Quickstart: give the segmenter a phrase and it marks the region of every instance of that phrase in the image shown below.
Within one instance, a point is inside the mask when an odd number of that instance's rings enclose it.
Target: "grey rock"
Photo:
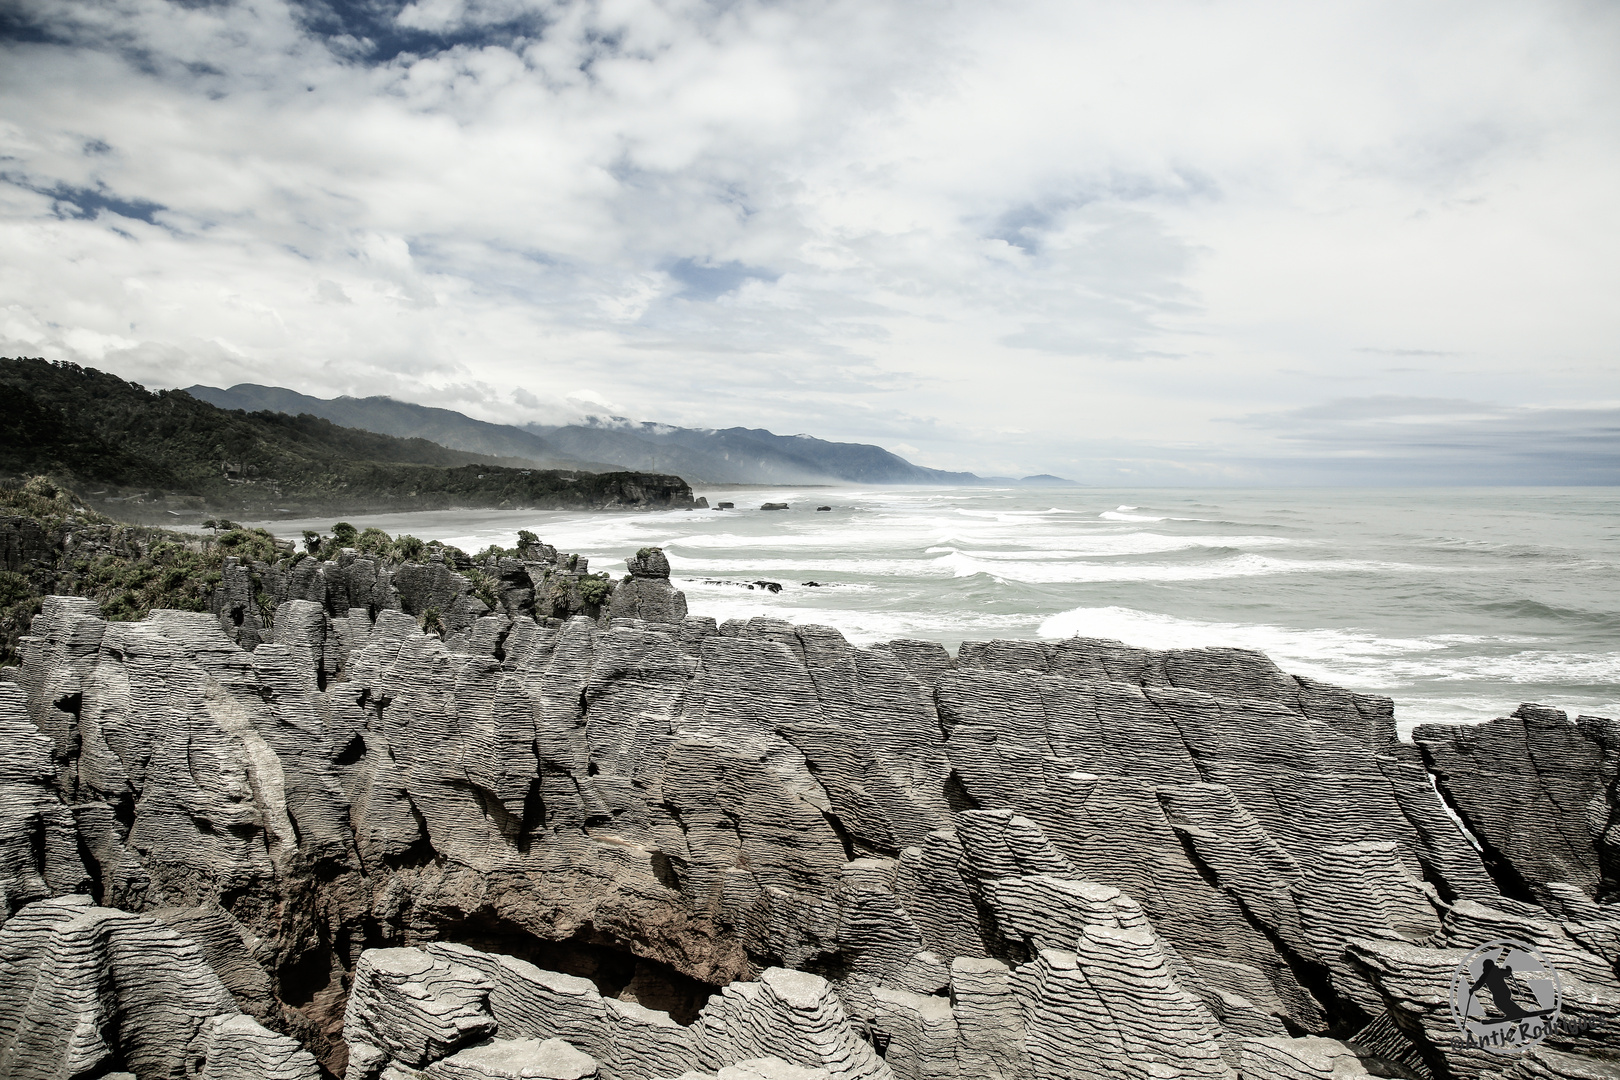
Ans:
[[[631,618],[653,623],[681,623],[687,616],[687,605],[684,593],[670,585],[667,574],[663,576],[628,576],[619,584],[612,597],[609,612],[611,618]]]
[[[1506,879],[1510,887],[1527,889],[1537,902],[1558,910],[1564,901],[1548,885],[1560,881],[1577,887],[1590,897],[1613,895],[1620,886],[1620,803],[1613,784],[1620,769],[1620,723],[1585,716],[1572,723],[1561,710],[1526,704],[1507,717],[1476,726],[1424,725],[1414,730],[1414,738],[1444,794],[1473,833],[1483,842],[1499,879]]]
[[[1092,925],[1078,938],[1076,951],[1042,950],[1035,959],[1017,970],[1015,982],[1026,1031],[1024,1049],[1028,1063],[1022,1075],[1032,1078],[1180,1077],[1234,1077],[1224,1058],[1219,1026],[1203,1004],[1176,982],[1157,936],[1145,928],[1123,929]]]
[[[1252,1038],[1242,1040],[1241,1072],[1245,1080],[1339,1080],[1372,1075],[1352,1048],[1337,1040],[1318,1038]]]
[[[626,561],[630,576],[640,578],[669,579],[670,567],[667,557],[661,548],[650,547],[641,549]]]
[[[314,1060],[289,1040],[264,1031],[252,1022],[216,1025],[214,1020],[238,1016],[228,990],[208,967],[196,945],[150,917],[95,906],[87,896],[70,896],[33,902],[14,915],[0,931],[0,1075],[26,1080],[41,1077],[92,1075],[118,1063],[143,1079],[193,1076],[199,1058],[217,1068],[211,1075],[231,1075],[228,1057],[251,1046],[284,1077],[314,1080]]]
[[[0,688],[0,874],[11,924],[87,888],[100,902],[154,914],[227,996],[179,1044],[207,1046],[215,1016],[251,1016],[221,1029],[276,1069],[286,1036],[357,1080],[438,1069],[484,1042],[566,1041],[609,1080],[778,1069],[929,1080],[1128,1074],[1450,1068],[1433,984],[1457,951],[1485,934],[1529,939],[1570,979],[1570,1014],[1592,1021],[1584,1036],[1546,1049],[1590,1061],[1612,1050],[1620,928],[1604,890],[1613,775],[1604,721],[1513,720],[1541,726],[1500,815],[1479,817],[1491,873],[1430,787],[1426,765],[1444,751],[1396,743],[1388,701],[1290,677],[1244,650],[1147,651],[1099,641],[974,643],[957,655],[915,640],[857,649],[833,630],[766,619],[715,621],[639,605],[670,586],[657,559],[644,555],[602,611],[582,616],[579,565],[540,545],[482,566],[500,610],[457,609],[442,639],[408,609],[466,595],[472,560],[429,559],[413,571],[348,554],[291,567],[237,567],[232,581],[276,594],[273,626],[174,611],[109,625],[88,602],[50,598]],[[16,943],[17,971],[38,971],[59,945],[37,929]],[[1356,1060],[1287,1032],[1355,1034]],[[1485,791],[1477,763],[1449,761],[1456,791]],[[1554,830],[1556,860],[1522,839]]]
[[[677,1080],[824,1080],[828,1075],[825,1070],[803,1068],[774,1057],[766,1057],[746,1061],[722,1068],[713,1073],[689,1072],[681,1075]]]
[[[320,1070],[314,1058],[295,1040],[267,1029],[251,1017],[239,1015],[214,1018],[205,1034],[207,1046],[205,1063],[200,1071],[199,1080],[320,1080]]]
[[[54,793],[53,742],[41,733],[30,718],[24,693],[15,685],[0,682],[0,746],[7,748],[0,756],[0,926],[16,910],[31,901],[89,889],[90,878],[79,855],[78,830],[74,816]]]
[[[694,1042],[700,1064],[709,1068],[762,1057],[775,1057],[802,1067],[826,1070],[830,1077],[866,1077],[887,1080],[894,1074],[881,1057],[856,1033],[827,981],[812,974],[774,967],[763,972],[757,982],[733,983],[711,1000],[694,1026]]]
[[[466,1049],[430,1064],[423,1075],[431,1080],[586,1080],[597,1075],[597,1064],[593,1059],[560,1039],[497,1039]]]
[[[411,1068],[422,1068],[458,1049],[477,1042],[495,1032],[497,1025],[487,1006],[492,982],[478,970],[431,956],[414,948],[368,950],[356,966],[344,1023],[344,1039],[351,1046],[348,1078],[375,1076],[386,1060]],[[367,1052],[356,1053],[355,1046],[367,1047]]]

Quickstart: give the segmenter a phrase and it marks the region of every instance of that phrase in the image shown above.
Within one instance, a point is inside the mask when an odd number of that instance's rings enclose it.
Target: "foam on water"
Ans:
[[[953,648],[967,638],[1101,636],[1149,647],[1242,646],[1267,652],[1287,671],[1394,698],[1401,723],[1487,719],[1528,700],[1599,715],[1620,713],[1620,490],[1547,489],[1330,491],[1107,491],[1084,488],[853,488],[701,490],[712,503],[729,499],[743,509],[622,514],[501,510],[372,516],[351,522],[453,543],[467,551],[514,544],[519,528],[590,558],[592,570],[623,573],[623,560],[643,545],[663,546],[693,612],[723,619],[761,615],[833,626],[860,645],[903,635],[937,640]],[[704,579],[780,581],[781,593],[702,583]],[[282,537],[331,522],[274,522]],[[789,512],[760,512],[764,501],[791,503]]]
[[[1030,583],[1183,582],[1266,575],[1318,573],[1372,573],[1400,568],[1395,564],[1373,562],[1364,560],[1314,561],[1286,560],[1251,554],[1229,555],[1214,561],[1197,564],[1138,564],[1069,562],[1061,564],[1046,562],[995,562],[981,561],[961,553],[952,553],[937,560],[950,567],[956,577],[984,574],[1003,580]]]
[[[1327,629],[1195,620],[1115,606],[1071,609],[1042,621],[1036,632],[1043,638],[1095,637],[1116,640],[1139,647],[1158,649],[1237,647],[1262,651],[1287,672],[1352,687],[1431,684],[1436,688],[1422,708],[1402,707],[1398,717],[1404,734],[1416,723],[1479,719],[1491,710],[1506,711],[1500,700],[1493,703],[1476,697],[1450,698],[1438,686],[1445,683],[1547,684],[1560,682],[1581,685],[1620,687],[1620,652],[1557,654],[1524,647],[1543,643],[1537,638],[1518,635],[1437,635],[1415,638],[1388,638],[1360,628]],[[1458,715],[1464,703],[1473,715]]]
[[[1141,532],[1084,535],[1077,546],[1074,537],[1052,537],[1049,542],[1057,544],[1067,542],[1069,547],[1052,547],[1028,546],[1009,551],[965,550],[943,546],[927,548],[925,553],[958,554],[968,558],[983,560],[1076,559],[1154,554],[1200,548],[1250,549],[1295,546],[1303,542],[1289,538],[1270,536],[1172,536]]]

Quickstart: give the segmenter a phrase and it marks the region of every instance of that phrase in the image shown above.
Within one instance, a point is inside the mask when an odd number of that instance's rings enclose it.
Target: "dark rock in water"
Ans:
[[[761,505],[760,510],[765,511],[772,511],[785,510],[789,509],[789,504],[785,503],[772,502],[768,502]]]
[[[827,512],[832,510],[833,507],[826,505],[816,507],[817,512]]]
[[[708,502],[706,498],[701,496],[696,498],[693,505],[690,509],[705,509],[709,508]]]
[[[723,501],[716,504],[716,509],[724,510],[735,508],[735,502]]]
[[[812,580],[801,583],[803,586],[815,588],[824,587],[821,583]]]
[[[497,610],[440,637],[401,607],[395,569],[348,556],[267,582],[287,595],[249,634],[225,613],[156,612],[144,622],[106,622],[91,601],[48,596],[0,689],[0,1076],[314,1077],[314,1061],[352,1080],[526,1076],[568,1080],[1058,1080],[1069,1077],[1517,1077],[1606,1075],[1620,1050],[1620,914],[1609,900],[1617,794],[1612,722],[1530,709],[1476,729],[1419,729],[1419,747],[1397,740],[1389,701],[1294,677],[1245,649],[1143,650],[1104,640],[966,642],[954,658],[936,643],[904,639],[858,649],[829,627],[678,616],[665,558],[640,551],[599,617],[535,618],[516,597],[585,581],[567,565],[498,560]],[[1558,972],[1568,1026],[1517,1060],[1458,1047],[1449,1002],[1459,960],[1482,941],[1522,940]],[[471,572],[445,564],[415,574],[422,599]],[[1486,849],[1494,877],[1431,786],[1432,775]]]
[[[745,582],[722,579],[704,579],[702,584],[711,585],[732,586],[747,589],[751,591],[757,589],[773,593],[780,593],[783,587],[781,583],[764,580],[758,580],[750,582]]]

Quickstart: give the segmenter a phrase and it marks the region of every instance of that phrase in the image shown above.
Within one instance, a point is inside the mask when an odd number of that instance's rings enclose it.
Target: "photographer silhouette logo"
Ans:
[[[1496,939],[1471,950],[1459,965],[1452,980],[1451,1003],[1454,1017],[1462,1034],[1452,1041],[1457,1048],[1478,1048],[1501,1054],[1517,1055],[1540,1043],[1549,1033],[1560,1029],[1561,989],[1557,973],[1533,946],[1515,939]]]

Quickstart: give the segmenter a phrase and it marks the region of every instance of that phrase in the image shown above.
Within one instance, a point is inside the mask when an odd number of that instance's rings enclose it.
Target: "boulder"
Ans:
[[[597,1064],[593,1059],[562,1040],[553,1038],[544,1041],[533,1039],[497,1039],[464,1050],[430,1064],[422,1075],[429,1080],[589,1080],[597,1075]]]

